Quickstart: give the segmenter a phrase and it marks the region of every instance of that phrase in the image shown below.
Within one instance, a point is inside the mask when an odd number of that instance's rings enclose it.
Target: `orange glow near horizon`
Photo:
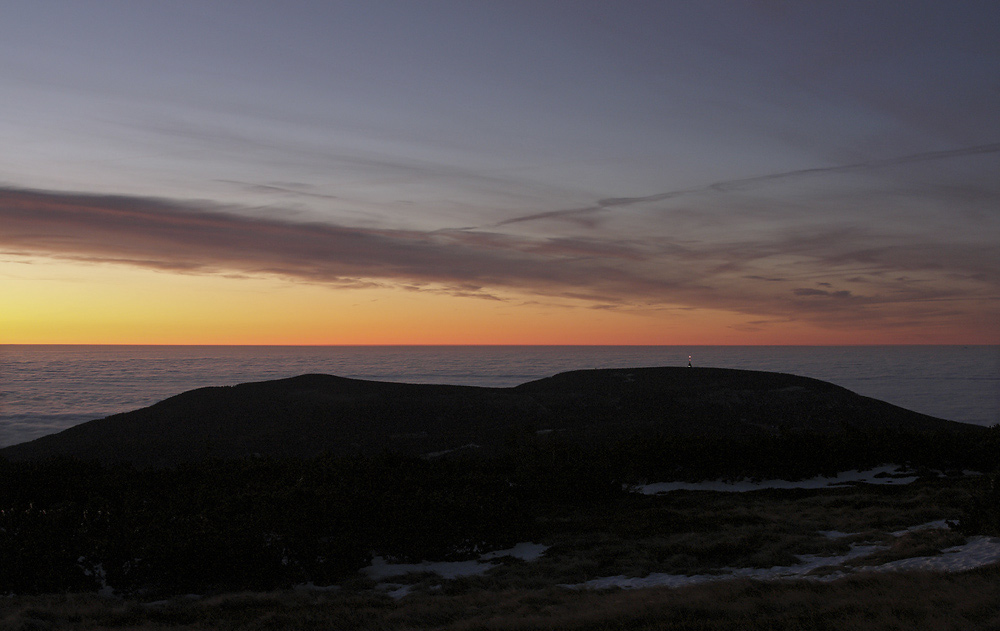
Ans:
[[[747,325],[759,317],[717,310],[682,308],[631,310],[595,309],[581,303],[512,295],[502,301],[396,288],[340,289],[273,278],[228,278],[221,276],[174,274],[113,265],[67,263],[36,258],[27,263],[0,264],[0,289],[3,293],[3,309],[0,315],[0,344],[182,344],[235,345],[843,345],[929,343],[997,343],[986,337],[964,332],[965,337],[908,330],[846,332],[823,329],[802,321]]]

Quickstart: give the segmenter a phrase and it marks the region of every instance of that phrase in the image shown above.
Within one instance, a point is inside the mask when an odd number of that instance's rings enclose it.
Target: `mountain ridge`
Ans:
[[[711,436],[746,436],[797,431],[832,433],[843,431],[901,428],[913,431],[977,431],[977,426],[927,416],[857,394],[829,382],[783,373],[714,368],[652,367],[568,371],[508,388],[371,381],[321,374],[307,374],[282,379],[193,389],[140,409],[86,422],[58,433],[1,449],[0,456],[12,460],[37,459],[60,455],[157,467],[210,457],[231,458],[251,456],[308,457],[327,452],[339,455],[389,452],[416,455],[448,452],[474,443],[484,453],[495,452],[517,436],[592,442],[647,435],[688,434]]]

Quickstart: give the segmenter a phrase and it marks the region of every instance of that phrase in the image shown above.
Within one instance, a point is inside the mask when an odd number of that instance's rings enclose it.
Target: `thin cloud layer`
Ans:
[[[592,227],[597,220],[582,216],[614,208],[665,201],[686,196],[746,191],[766,185],[815,176],[856,173],[863,171],[982,155],[1000,154],[1000,143],[987,144],[950,150],[927,152],[879,160],[872,160],[844,165],[801,169],[758,176],[715,182],[704,186],[669,191],[645,196],[602,199],[592,206],[551,211],[511,218],[499,222],[497,226],[547,219],[569,219]]]

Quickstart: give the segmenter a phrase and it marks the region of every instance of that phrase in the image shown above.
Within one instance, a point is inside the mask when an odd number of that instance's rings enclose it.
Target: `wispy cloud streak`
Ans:
[[[663,201],[686,196],[714,193],[726,193],[751,189],[761,185],[813,176],[850,173],[866,170],[944,160],[971,156],[995,154],[1000,153],[1000,143],[987,144],[942,151],[926,152],[884,159],[872,160],[837,166],[800,169],[751,177],[720,181],[703,186],[674,190],[646,196],[602,199],[592,206],[558,210],[515,217],[496,223],[497,227],[511,224],[548,219],[570,219],[586,223],[593,222],[580,216],[619,207]]]

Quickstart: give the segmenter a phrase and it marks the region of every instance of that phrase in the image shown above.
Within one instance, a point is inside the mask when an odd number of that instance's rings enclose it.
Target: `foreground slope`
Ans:
[[[695,434],[713,436],[772,434],[787,430],[834,432],[850,429],[899,428],[920,431],[977,431],[980,427],[929,417],[860,395],[826,382],[787,374],[712,368],[638,368],[571,371],[511,388],[407,384],[358,380],[318,374],[234,386],[201,388],[175,396],[149,407],[92,421],[55,434],[0,450],[0,456],[16,461],[62,455],[112,462],[131,462],[141,466],[162,466],[209,457],[231,458],[251,455],[308,457],[327,451],[335,454],[393,452],[420,454],[441,452],[475,444],[484,454],[520,435],[541,435],[564,440],[595,441],[650,434]]]

